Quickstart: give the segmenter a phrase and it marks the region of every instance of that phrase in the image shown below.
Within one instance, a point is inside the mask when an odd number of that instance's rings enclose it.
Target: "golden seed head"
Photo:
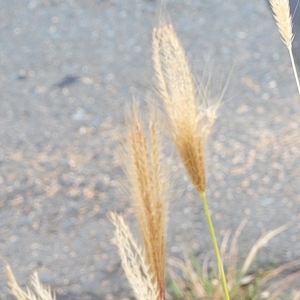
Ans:
[[[145,130],[145,126],[142,121],[140,112],[136,105],[132,111],[127,123],[127,153],[125,162],[131,190],[135,212],[138,221],[146,256],[146,260],[150,267],[154,280],[158,287],[160,297],[164,298],[165,292],[165,275],[166,253],[166,232],[167,214],[166,187],[167,175],[161,167],[161,150],[159,133],[154,119],[154,115],[151,114],[148,126],[148,130]]]
[[[194,77],[191,72],[184,50],[171,24],[164,24],[153,30],[152,44],[153,52],[153,61],[159,94],[163,101],[170,124],[170,128],[174,143],[196,189],[203,191],[206,189],[205,154],[205,149],[207,142],[207,138],[209,134],[216,117],[216,107],[212,107],[206,99],[201,99],[201,103],[198,103]]]

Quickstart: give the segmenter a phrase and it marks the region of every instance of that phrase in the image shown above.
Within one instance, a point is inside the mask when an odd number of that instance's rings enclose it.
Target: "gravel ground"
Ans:
[[[153,72],[151,65],[151,31],[157,22],[156,2],[152,0],[47,0],[35,1],[16,0],[0,2],[0,84],[1,90],[0,113],[0,132],[2,142],[0,148],[0,253],[13,269],[22,286],[34,270],[38,271],[43,282],[51,285],[60,299],[129,299],[131,295],[120,264],[116,249],[112,242],[112,227],[105,215],[113,210],[121,212],[133,223],[133,218],[128,199],[120,190],[121,165],[116,155],[116,149],[121,140],[120,133],[124,126],[123,109],[135,94],[141,99],[152,88]],[[281,41],[266,1],[256,0],[215,0],[207,1],[185,0],[168,0],[167,10],[190,59],[193,70],[200,76],[206,70],[213,69],[213,81],[217,87],[231,73],[229,87],[210,141],[208,150],[209,196],[214,221],[220,238],[229,230],[234,231],[244,218],[248,218],[248,223],[239,240],[243,254],[263,233],[290,222],[291,226],[260,252],[259,263],[283,263],[300,257],[300,183],[299,100],[287,51]],[[169,255],[179,255],[186,243],[198,254],[206,253],[212,249],[202,207],[180,164],[175,160],[172,166],[174,181],[170,206]],[[300,37],[295,36],[296,60],[300,62]],[[300,13],[295,16],[295,29],[300,28]],[[6,299],[6,289],[2,283],[2,298]]]

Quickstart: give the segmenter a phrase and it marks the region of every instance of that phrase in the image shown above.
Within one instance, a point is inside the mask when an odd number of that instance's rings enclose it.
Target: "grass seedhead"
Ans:
[[[195,86],[195,80],[192,74],[183,48],[172,25],[170,24],[163,24],[153,30],[152,44],[153,54],[153,63],[156,77],[158,93],[163,102],[168,117],[170,132],[173,138],[174,143],[188,172],[193,183],[197,190],[205,191],[206,187],[205,156],[205,148],[208,136],[212,126],[216,118],[216,105],[208,105],[207,99],[201,99],[201,103],[199,103]]]
[[[272,8],[273,14],[277,24],[278,29],[282,37],[282,40],[287,47],[292,65],[294,76],[295,78],[299,96],[300,96],[300,84],[296,66],[295,64],[294,57],[292,49],[292,45],[294,37],[293,32],[292,15],[291,17],[290,9],[289,0],[269,0]]]
[[[37,272],[34,272],[30,278],[30,283],[28,287],[27,285],[27,289],[26,292],[22,290],[20,286],[19,286],[11,269],[9,265],[5,266],[6,273],[8,280],[8,287],[12,295],[18,300],[56,300],[55,294],[51,292],[51,288],[44,288],[39,279]]]
[[[293,48],[292,47],[292,42],[294,37],[293,34],[293,28],[292,19],[290,11],[289,0],[270,0],[270,2],[274,17],[276,21],[278,29],[282,37],[283,42],[284,42],[289,49]]]
[[[169,121],[169,127],[175,146],[190,177],[192,182],[199,194],[202,200],[213,244],[218,262],[219,269],[226,300],[230,299],[228,292],[223,266],[214,229],[209,210],[205,191],[206,191],[205,149],[211,128],[216,118],[216,110],[217,106],[211,104],[209,100],[213,99],[202,98],[199,103],[196,93],[194,76],[192,74],[183,48],[172,25],[170,24],[163,24],[153,30],[152,46],[153,50],[153,61],[157,82],[158,90],[160,97],[163,101]],[[202,95],[210,94],[202,92]]]
[[[133,290],[135,295],[138,300],[152,300],[161,299],[157,297],[159,294],[156,282],[149,265],[144,251],[139,247],[137,243],[133,237],[129,228],[125,223],[123,217],[115,213],[111,213],[109,217],[112,222],[115,226],[114,236],[115,238],[115,242],[119,250],[119,253],[121,258],[122,266],[125,272],[127,278]]]
[[[137,218],[142,239],[146,262],[149,265],[150,271],[153,276],[153,284],[157,285],[159,295],[159,299],[164,299],[165,291],[166,241],[167,213],[168,205],[166,199],[167,173],[162,170],[161,165],[161,148],[159,132],[155,120],[155,112],[151,106],[150,120],[146,131],[139,109],[136,103],[127,119],[127,143],[124,157],[124,161],[131,191],[135,213]]]

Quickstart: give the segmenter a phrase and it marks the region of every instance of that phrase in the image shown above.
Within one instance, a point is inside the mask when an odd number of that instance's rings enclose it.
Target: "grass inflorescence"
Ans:
[[[215,253],[218,267],[214,275],[207,268],[201,269],[185,255],[185,262],[173,258],[171,265],[181,271],[181,277],[173,273],[170,285],[175,295],[179,295],[185,299],[256,299],[275,298],[297,275],[293,274],[278,282],[267,290],[263,290],[264,285],[280,273],[289,268],[298,264],[297,261],[266,272],[261,272],[257,274],[248,274],[251,265],[254,260],[259,249],[265,245],[268,241],[287,228],[286,224],[268,233],[262,237],[254,244],[242,265],[238,264],[237,240],[242,228],[238,229],[232,240],[229,253],[224,254],[224,245],[220,251],[210,212],[206,192],[207,187],[206,162],[207,141],[212,127],[217,117],[217,110],[219,102],[215,102],[207,97],[199,97],[195,83],[195,79],[192,73],[183,48],[178,38],[173,25],[162,22],[159,27],[155,28],[152,35],[152,58],[155,74],[157,95],[163,103],[164,109],[166,115],[168,132],[194,186],[202,200]],[[280,34],[289,51],[298,88],[299,86],[297,73],[294,63],[292,51],[293,34],[292,29],[292,19],[289,9],[288,1],[272,0],[271,4]],[[135,185],[140,186],[144,180],[141,175]],[[162,294],[156,299],[165,299],[166,295]],[[137,209],[136,214],[139,222],[140,217]],[[207,91],[201,96],[211,94]],[[187,286],[189,291],[185,293]],[[149,265],[153,264],[149,261]]]
[[[269,0],[272,8],[273,14],[277,24],[278,29],[282,37],[282,40],[287,47],[291,61],[295,79],[296,81],[297,86],[299,95],[300,97],[300,87],[299,78],[296,67],[293,54],[292,45],[294,37],[293,30],[292,18],[290,10],[289,0]]]

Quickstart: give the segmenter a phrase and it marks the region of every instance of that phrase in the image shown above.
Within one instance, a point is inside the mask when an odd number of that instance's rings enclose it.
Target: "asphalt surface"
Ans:
[[[134,229],[134,220],[128,197],[122,193],[119,182],[122,177],[121,164],[116,153],[122,137],[124,107],[136,96],[142,101],[147,92],[153,88],[153,71],[151,65],[151,30],[157,23],[156,2],[149,0],[110,0],[28,1],[0,1],[0,136],[0,253],[13,269],[20,284],[24,285],[32,272],[37,269],[43,282],[52,286],[59,299],[128,299],[132,297],[121,267],[116,248],[112,243],[112,227],[105,214],[112,210],[122,212]],[[277,265],[300,257],[300,158],[299,117],[300,103],[287,51],[281,40],[266,1],[226,0],[197,1],[193,0],[169,0],[166,8],[183,44],[194,71],[201,78],[202,72],[212,72],[213,89],[218,90],[230,74],[229,86],[210,140],[208,151],[208,195],[219,239],[229,230],[234,231],[246,217],[249,221],[240,238],[241,256],[245,256],[252,244],[265,232],[290,222],[290,228],[275,238],[260,253],[256,267],[270,263]],[[182,165],[176,159],[171,163],[174,183],[171,195],[168,250],[170,256],[179,256],[185,245],[199,256],[212,248],[201,203],[184,173]],[[295,16],[295,59],[300,64],[300,17],[299,10]],[[6,299],[7,291],[3,282],[1,298]]]

